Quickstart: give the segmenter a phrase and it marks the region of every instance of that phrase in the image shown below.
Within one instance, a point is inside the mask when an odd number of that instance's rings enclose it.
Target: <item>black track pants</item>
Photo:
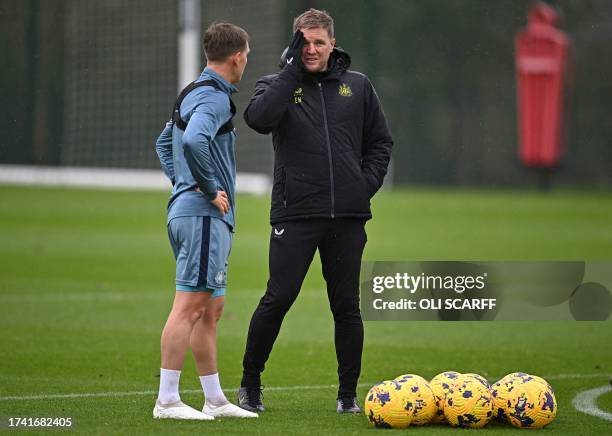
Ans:
[[[316,250],[319,249],[323,272],[327,285],[328,298],[335,325],[335,345],[338,364],[339,396],[354,396],[361,368],[361,359],[363,344],[363,326],[359,306],[359,276],[361,260],[366,241],[365,221],[358,219],[313,219],[284,222],[272,227],[269,254],[269,278],[266,291],[251,319],[243,363],[242,386],[260,386],[260,375],[264,368],[280,329],[284,317],[296,298]]]

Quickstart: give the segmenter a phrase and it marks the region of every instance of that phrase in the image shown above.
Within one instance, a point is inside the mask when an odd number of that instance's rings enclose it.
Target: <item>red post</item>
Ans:
[[[562,151],[563,113],[563,103],[568,57],[569,39],[564,33],[555,27],[560,17],[555,9],[544,3],[538,3],[528,11],[528,26],[518,33],[515,40],[518,114],[518,124],[520,144],[520,157],[525,166],[538,168],[546,179],[550,171],[558,162]]]

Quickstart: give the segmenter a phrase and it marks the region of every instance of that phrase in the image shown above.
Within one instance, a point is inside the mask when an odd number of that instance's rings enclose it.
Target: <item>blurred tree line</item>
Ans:
[[[403,0],[395,1],[373,0],[294,1],[288,11],[288,21],[307,7],[327,9],[334,16],[337,42],[352,55],[353,68],[366,73],[376,85],[396,140],[394,177],[395,183],[512,185],[535,182],[535,178],[521,166],[517,152],[516,90],[514,68],[514,36],[526,23],[527,9],[535,2],[527,0]],[[605,0],[561,0],[548,3],[560,7],[565,17],[561,26],[573,39],[576,53],[574,88],[569,102],[566,149],[556,178],[567,183],[608,185],[612,183],[612,125],[607,116],[612,99],[612,2]]]
[[[516,95],[514,67],[514,36],[525,24],[530,0],[339,0],[292,1],[267,0],[260,11],[253,11],[251,2],[243,0],[203,1],[203,23],[221,19],[233,20],[250,32],[254,46],[238,100],[242,111],[258,75],[273,72],[277,65],[269,60],[289,42],[293,17],[310,7],[328,10],[335,20],[337,42],[352,55],[352,68],[367,73],[378,91],[395,138],[393,177],[395,184],[476,185],[522,185],[535,183],[535,177],[521,166],[517,154]],[[67,22],[79,21],[73,10],[75,1],[0,0],[0,50],[6,63],[0,71],[0,163],[66,164],[61,157],[66,134],[66,110],[66,89],[72,86],[74,75],[66,75],[64,57]],[[566,149],[555,179],[563,184],[612,186],[612,125],[608,114],[612,97],[612,0],[561,0],[554,2],[565,14],[561,27],[573,38],[576,56],[573,92],[569,104]],[[157,164],[150,151],[151,140],[158,132],[150,125],[159,126],[176,94],[174,86],[167,77],[157,78],[155,65],[165,62],[165,77],[176,73],[167,53],[175,49],[173,43],[164,45],[164,59],[155,58],[156,49],[149,47],[149,70],[129,87],[149,86],[133,96],[141,107],[149,108],[145,115],[153,121],[128,123],[142,129],[130,139],[131,146],[144,148],[133,158],[120,160],[131,165],[154,168]],[[165,19],[162,34],[176,31],[176,2],[167,2],[167,13],[140,19],[138,1],[128,8],[113,0],[97,8],[93,19],[110,21],[122,19],[138,33],[145,28],[148,36],[133,41],[150,45],[158,25],[150,20]],[[105,59],[114,59],[100,34],[99,46],[87,41],[79,47],[78,56],[107,51]],[[240,143],[261,146],[263,140],[240,124]],[[135,117],[141,112],[128,100],[124,114]],[[270,173],[269,160],[254,161],[260,168],[247,168]],[[118,106],[98,104],[97,110],[119,111]],[[90,71],[92,84],[106,79]],[[163,34],[154,41],[177,37]],[[114,128],[121,129],[121,112]],[[78,37],[87,29],[81,29],[70,37]],[[103,154],[91,155],[102,161]],[[83,164],[75,159],[67,164]],[[126,20],[125,14],[138,14]],[[271,26],[271,20],[284,21]],[[164,95],[154,97],[152,90]],[[156,81],[164,79],[165,87]]]

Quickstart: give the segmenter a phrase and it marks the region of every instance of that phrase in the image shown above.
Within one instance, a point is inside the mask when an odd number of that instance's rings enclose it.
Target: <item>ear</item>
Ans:
[[[336,39],[334,37],[333,39],[332,37],[331,42],[332,47],[335,47],[336,43]]]

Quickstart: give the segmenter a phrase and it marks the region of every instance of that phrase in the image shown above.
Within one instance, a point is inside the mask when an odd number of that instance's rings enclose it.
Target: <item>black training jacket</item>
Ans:
[[[370,199],[381,186],[388,167],[393,142],[378,98],[366,75],[349,70],[350,58],[346,52],[335,47],[330,58],[330,66],[325,73],[309,74],[290,64],[277,73],[263,77],[257,82],[254,93],[244,113],[245,123],[261,134],[272,133],[275,157],[270,221],[272,225],[282,221],[323,217],[332,218],[340,217],[371,218]]]

